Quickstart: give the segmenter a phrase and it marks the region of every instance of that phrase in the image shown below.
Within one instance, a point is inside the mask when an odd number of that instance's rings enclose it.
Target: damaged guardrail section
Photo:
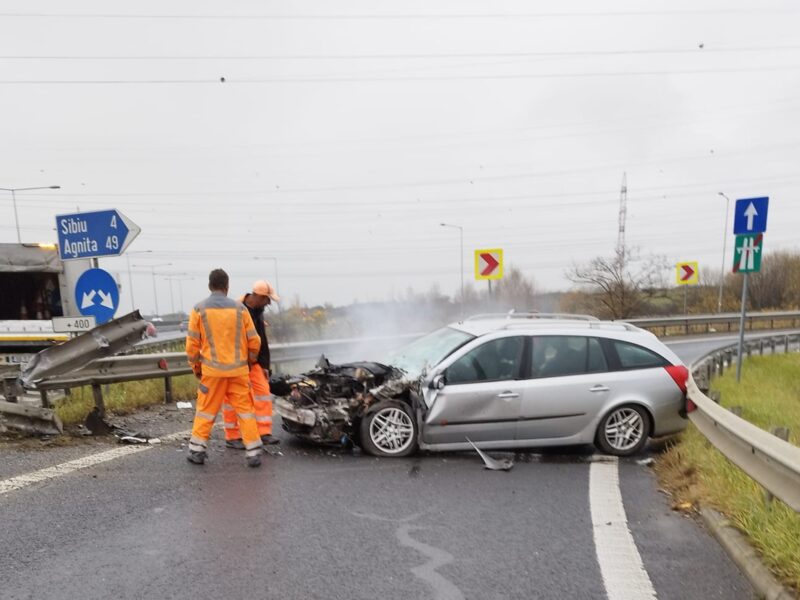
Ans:
[[[800,448],[789,443],[737,416],[716,403],[703,392],[708,390],[711,377],[731,365],[734,359],[738,360],[736,344],[712,352],[693,362],[687,388],[688,399],[697,407],[689,413],[690,419],[697,428],[722,454],[773,495],[783,501],[795,511],[800,512]],[[749,356],[756,347],[763,353],[768,345],[773,353],[782,350],[786,352],[800,344],[800,334],[750,340],[746,346],[746,352]]]

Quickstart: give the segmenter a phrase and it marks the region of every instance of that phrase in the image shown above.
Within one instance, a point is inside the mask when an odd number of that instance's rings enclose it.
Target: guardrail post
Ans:
[[[172,380],[170,376],[166,376],[164,379],[164,400],[165,404],[169,404],[173,402],[173,397]]]
[[[721,376],[724,374],[725,368],[725,359],[724,354],[720,353],[718,357],[718,375]]]
[[[16,387],[12,381],[13,380],[4,379],[2,382],[3,395],[6,401],[13,403],[18,403],[18,398],[16,394]]]
[[[710,390],[707,395],[709,398],[717,404],[721,404],[721,392],[718,390]]]
[[[761,356],[763,356],[764,352],[764,343],[763,339],[759,341],[759,351]]]
[[[769,432],[771,433],[780,439],[787,442],[789,441],[789,437],[790,431],[788,427],[772,427]],[[774,498],[773,494],[767,490],[764,490],[765,502],[770,505]]]
[[[733,414],[741,418],[743,409],[742,406],[733,406],[729,408],[729,411]]]
[[[103,395],[101,386],[98,384],[92,384],[92,390],[95,404],[100,414],[101,418],[105,416],[105,409]]]
[[[50,408],[50,403],[48,398],[48,394],[47,390],[41,390],[40,392],[42,409],[43,408]]]
[[[785,353],[789,353],[790,340],[790,336],[788,334],[785,336],[784,347],[784,351]]]

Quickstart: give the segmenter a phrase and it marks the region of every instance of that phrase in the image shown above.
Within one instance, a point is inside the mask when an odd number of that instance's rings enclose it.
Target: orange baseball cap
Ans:
[[[258,280],[253,285],[253,289],[252,293],[262,296],[266,296],[276,302],[280,302],[280,298],[277,293],[274,287],[271,283],[265,280]]]

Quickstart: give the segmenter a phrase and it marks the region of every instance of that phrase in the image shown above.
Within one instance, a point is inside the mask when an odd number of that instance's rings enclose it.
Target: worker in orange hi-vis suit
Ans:
[[[250,393],[249,366],[256,363],[260,346],[260,340],[248,310],[240,303],[228,297],[229,277],[222,269],[214,269],[209,276],[210,296],[196,305],[190,314],[186,342],[186,351],[189,363],[199,380],[196,411],[187,459],[194,464],[203,464],[207,457],[207,444],[214,422],[224,400],[230,403],[239,422],[248,466],[260,467],[263,447],[259,434]]]
[[[268,444],[278,443],[279,439],[272,437],[272,397],[269,385],[270,356],[264,321],[264,309],[273,302],[279,302],[280,298],[273,285],[264,279],[253,283],[252,292],[245,294],[240,300],[248,310],[253,321],[261,342],[257,363],[250,367],[250,376],[251,391],[259,433],[263,443]],[[223,413],[226,443],[227,448],[245,449],[234,409],[230,403],[223,402]]]

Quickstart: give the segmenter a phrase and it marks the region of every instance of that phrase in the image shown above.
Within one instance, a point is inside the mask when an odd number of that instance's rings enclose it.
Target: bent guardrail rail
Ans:
[[[739,417],[716,403],[703,392],[697,380],[707,389],[713,375],[722,371],[736,359],[737,346],[733,344],[710,352],[694,362],[691,366],[686,395],[696,408],[689,413],[689,417],[694,425],[721,453],[774,496],[780,499],[794,510],[800,513],[800,448],[789,443]],[[766,340],[773,353],[780,350],[788,352],[795,344],[800,345],[800,333],[783,336],[772,336],[748,341],[745,350],[749,356],[756,347],[763,355]]]

